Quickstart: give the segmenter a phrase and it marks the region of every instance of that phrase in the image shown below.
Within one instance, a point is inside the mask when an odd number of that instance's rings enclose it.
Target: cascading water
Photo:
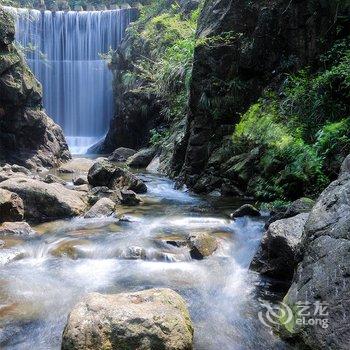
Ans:
[[[16,39],[25,49],[28,63],[34,73],[43,86],[43,103],[48,113],[63,129],[72,153],[82,153],[106,133],[109,121],[113,114],[113,101],[112,76],[107,63],[101,56],[116,48],[122,40],[126,28],[136,16],[136,9],[129,9],[102,11],[59,11],[55,12],[24,9],[11,9],[17,19],[16,32]]]

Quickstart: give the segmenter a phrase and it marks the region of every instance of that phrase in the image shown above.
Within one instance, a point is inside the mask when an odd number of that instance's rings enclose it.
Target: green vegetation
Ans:
[[[131,81],[140,80],[144,83],[137,87],[136,91],[145,93],[155,96],[161,106],[161,114],[166,120],[170,121],[177,118],[181,118],[186,114],[195,43],[195,35],[197,19],[199,13],[198,9],[189,14],[183,14],[180,10],[179,5],[175,2],[171,5],[166,1],[160,1],[151,6],[144,7],[141,11],[141,17],[137,24],[129,30],[133,37],[136,46],[148,45],[148,57],[142,57],[135,64],[133,72],[125,72],[123,76],[124,83],[131,79]],[[140,23],[143,27],[141,31],[139,29]]]
[[[248,189],[254,196],[267,200],[295,198],[304,194],[313,196],[320,192],[327,184],[337,176],[342,159],[350,152],[350,51],[346,41],[336,42],[332,50],[322,57],[321,61],[324,68],[313,74],[307,70],[303,70],[294,75],[288,76],[279,95],[268,93],[245,113],[236,127],[233,137],[233,153],[239,155],[253,150],[256,155],[253,162],[245,163],[237,162],[235,169],[240,175],[248,173],[254,174],[248,181]]]

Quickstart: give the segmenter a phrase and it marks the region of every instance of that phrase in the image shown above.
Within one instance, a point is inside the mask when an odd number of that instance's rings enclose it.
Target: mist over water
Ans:
[[[131,9],[100,11],[59,11],[55,12],[10,8],[17,20],[16,29],[16,40],[24,47],[28,64],[43,87],[43,103],[47,112],[63,129],[72,153],[82,153],[105,134],[114,111],[113,104],[112,74],[108,67],[108,63],[101,55],[108,53],[110,49],[116,49],[124,36],[125,30],[136,15],[136,9]]]

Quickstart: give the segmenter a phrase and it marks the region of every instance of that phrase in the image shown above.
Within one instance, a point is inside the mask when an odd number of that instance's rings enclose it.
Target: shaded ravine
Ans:
[[[143,205],[135,207],[120,207],[118,211],[124,219],[87,219],[79,218],[42,224],[35,228],[43,235],[25,241],[14,248],[21,251],[23,255],[21,259],[0,267],[0,313],[1,317],[0,334],[0,348],[5,349],[59,349],[63,330],[69,310],[86,293],[94,291],[109,293],[140,290],[152,287],[169,287],[179,292],[187,300],[195,328],[195,350],[240,349],[282,349],[287,347],[274,336],[271,331],[260,323],[257,316],[259,308],[258,296],[259,286],[263,281],[255,274],[248,271],[248,267],[260,241],[264,223],[262,219],[242,218],[233,221],[228,219],[228,212],[238,205],[224,203],[214,197],[203,198],[173,189],[173,184],[170,180],[150,174],[141,174],[150,190],[143,197]],[[199,261],[191,260],[187,249],[167,244],[167,240],[185,237],[189,232],[209,232],[219,239],[219,248],[212,257]],[[130,247],[140,247],[146,255],[145,260],[131,260],[131,256],[136,250]],[[68,255],[60,255],[63,250]]]

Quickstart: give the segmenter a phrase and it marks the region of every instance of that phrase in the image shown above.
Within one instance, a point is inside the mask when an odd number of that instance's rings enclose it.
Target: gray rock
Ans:
[[[190,234],[188,238],[188,243],[190,250],[190,254],[193,259],[202,259],[211,255],[215,252],[218,247],[218,244],[216,238],[211,236],[207,233],[193,233],[195,234]]]
[[[143,149],[139,151],[132,156],[128,158],[127,163],[129,167],[134,168],[146,168],[151,162],[156,154],[156,150],[152,148],[146,148],[148,149]]]
[[[80,215],[86,209],[86,204],[83,198],[83,193],[67,189],[63,185],[56,183],[48,184],[42,181],[25,177],[14,177],[0,183],[0,188],[16,193],[21,197],[24,203],[24,218],[37,222]]]
[[[99,200],[98,200],[96,204],[94,204],[92,208],[83,216],[86,218],[97,218],[106,217],[110,216],[114,214],[116,208],[116,204],[111,200],[107,198],[103,198]]]
[[[300,243],[304,227],[309,215],[307,212],[293,217],[276,221],[270,225],[263,237],[259,248],[251,263],[250,268],[264,275],[277,279],[285,281],[291,281],[298,263],[298,247]]]
[[[76,350],[81,349],[88,350],[119,349],[132,350],[136,349],[149,350],[191,350],[193,341],[193,326],[185,302],[180,295],[169,289],[151,289],[139,292],[104,295],[96,293],[89,294],[79,303],[73,309],[69,315],[63,334],[62,345],[62,350]]]
[[[23,219],[24,215],[24,205],[22,199],[15,193],[8,191],[4,189],[0,189],[0,223],[6,221],[19,221]]]
[[[0,225],[0,236],[33,236],[37,234],[37,232],[31,228],[31,227],[28,223],[24,222],[4,222],[4,223]]]
[[[117,148],[108,158],[108,160],[118,162],[125,162],[129,157],[133,156],[136,152],[135,150],[129,148],[121,147],[119,148]]]
[[[350,173],[350,155],[348,155],[344,160],[342,164],[340,172],[340,176],[342,176]]]
[[[258,209],[257,209],[253,206],[249,204],[245,204],[233,212],[230,216],[232,218],[234,218],[246,216],[250,216],[257,217],[261,215]]]
[[[327,303],[328,321],[328,328],[324,328],[317,324],[301,325],[294,323],[285,327],[283,335],[294,339],[301,340],[312,349],[325,349],[336,350],[349,348],[350,340],[350,225],[350,174],[343,174],[339,180],[335,181],[321,194],[311,212],[305,227],[301,245],[302,257],[291,286],[284,300],[294,311],[298,302],[310,302],[312,307],[307,311],[314,312],[314,302]]]
[[[136,193],[145,193],[147,190],[147,188],[143,181],[142,181],[130,172],[119,167],[112,163],[108,161],[103,160],[95,163],[90,169],[88,173],[88,180],[91,185],[95,187],[98,186],[105,186],[111,189],[130,190],[134,191]]]
[[[275,221],[295,216],[302,213],[309,213],[312,209],[315,203],[315,201],[309,198],[304,197],[299,199],[298,199],[293,202],[289,205],[279,208],[272,210],[271,215],[267,222],[266,221],[265,228],[267,229],[271,223],[275,222]]]

